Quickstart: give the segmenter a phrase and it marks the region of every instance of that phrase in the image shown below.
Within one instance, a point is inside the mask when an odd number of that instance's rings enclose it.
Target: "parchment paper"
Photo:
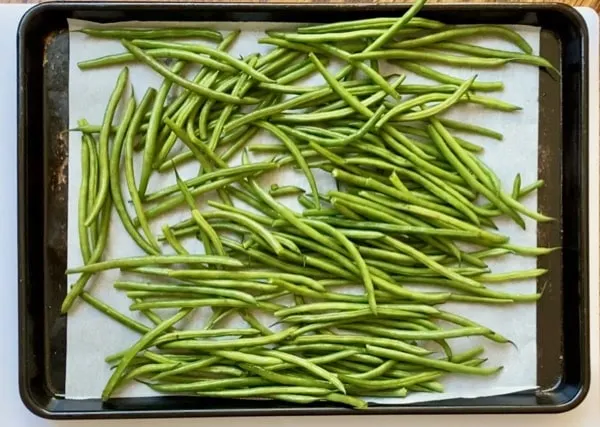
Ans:
[[[447,376],[442,379],[446,392],[442,393],[414,393],[403,399],[367,399],[378,403],[407,403],[454,398],[469,398],[509,393],[536,388],[536,304],[486,306],[453,303],[444,305],[445,310],[464,315],[508,337],[515,345],[500,345],[478,337],[449,340],[456,353],[478,345],[485,345],[488,366],[504,365],[504,369],[494,377]],[[538,112],[538,70],[534,67],[511,63],[499,69],[489,70],[450,67],[446,69],[451,74],[465,78],[477,74],[480,81],[503,81],[506,89],[489,95],[524,107],[521,111],[508,114],[473,105],[454,107],[448,116],[498,130],[504,134],[504,142],[471,135],[462,136],[486,148],[482,158],[499,176],[506,191],[510,191],[515,174],[521,173],[524,186],[537,179]],[[103,360],[106,356],[129,347],[140,337],[80,301],[68,315],[67,346],[66,397],[71,398],[98,398],[111,373],[110,368]],[[101,123],[105,108],[121,66],[80,72],[76,64],[80,61],[125,51],[118,41],[95,39],[73,31],[70,35],[69,120],[71,128],[76,128],[78,119],[85,118],[91,123]],[[71,131],[69,138],[69,182],[68,265],[73,266],[82,264],[77,233],[77,200],[81,175],[80,164],[81,134]],[[271,47],[256,43],[268,28],[286,28],[285,23],[201,23],[223,31],[240,29],[244,32],[230,51],[237,56],[257,52],[266,53]],[[121,276],[118,271],[109,271],[96,276],[87,289],[98,298],[143,323],[149,323],[140,314],[128,310],[129,301],[125,295],[114,290],[111,284]],[[104,259],[142,254],[123,228],[114,211]],[[536,246],[537,234],[536,223],[526,218],[527,230],[523,231],[506,219],[497,222],[501,233],[510,236],[513,244]],[[158,89],[163,78],[144,66],[131,64],[128,68],[138,101],[148,86]],[[488,261],[494,272],[536,268],[536,258],[511,256]],[[308,188],[303,176],[287,170],[265,177],[272,182],[298,185]],[[506,292],[533,293],[536,289],[535,280],[493,285]],[[189,211],[183,209],[152,222],[153,232],[160,234],[160,227],[166,223],[172,224],[189,217]],[[532,46],[535,54],[539,53],[539,28],[520,26],[515,28]],[[119,391],[118,395],[124,397],[148,396],[156,394],[142,384],[133,384]],[[501,40],[479,38],[468,41],[494,48],[514,50],[513,46]],[[149,192],[174,183],[174,177],[159,178],[155,173],[150,182]],[[333,182],[327,174],[315,171],[321,191],[333,188]],[[191,323],[200,326],[208,314],[208,310],[199,310]],[[196,165],[179,168],[183,177],[191,177],[197,173]],[[537,198],[534,194],[524,199],[524,204],[533,210],[537,208]],[[72,30],[93,24],[70,19],[68,27]],[[183,242],[190,251],[202,251],[201,244],[189,241]],[[410,74],[407,83],[433,83]],[[263,143],[276,141],[261,133],[255,140]],[[138,179],[141,167],[140,156],[134,162]],[[77,276],[69,276],[69,285],[75,282]],[[123,193],[127,201],[127,191],[123,184]],[[318,78],[306,84],[318,84]],[[173,253],[165,245],[164,253]],[[298,207],[292,200],[289,207]],[[117,117],[124,111],[121,105]]]

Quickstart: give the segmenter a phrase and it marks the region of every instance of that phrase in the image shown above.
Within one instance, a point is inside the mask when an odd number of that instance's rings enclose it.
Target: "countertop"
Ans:
[[[175,424],[179,427],[190,427],[208,423],[212,427],[302,427],[310,424],[316,427],[329,426],[359,427],[371,424],[381,427],[391,427],[399,424],[432,427],[440,425],[447,427],[538,427],[597,427],[600,423],[600,370],[599,251],[600,242],[599,219],[599,187],[600,177],[598,165],[599,151],[598,145],[599,125],[598,108],[590,108],[590,146],[589,153],[590,183],[589,241],[591,265],[590,274],[591,387],[588,396],[580,406],[565,414],[527,415],[473,415],[431,416],[419,415],[405,416],[282,417],[260,418],[184,419],[173,420],[85,421],[62,423],[43,420],[29,413],[20,401],[18,390],[17,303],[17,245],[16,110],[16,70],[14,66],[16,55],[15,34],[19,19],[28,5],[0,5],[0,47],[4,60],[0,62],[0,126],[3,137],[0,141],[0,199],[5,207],[0,212],[0,335],[3,349],[0,353],[0,424],[12,427],[56,427],[65,425],[88,427],[164,427]],[[598,16],[590,9],[581,9],[582,13],[590,24],[590,76],[598,75]],[[590,80],[590,106],[597,106],[599,94],[598,81]],[[588,5],[600,9],[600,0],[572,0],[565,3],[576,5]],[[8,0],[9,3],[35,3],[27,0]]]

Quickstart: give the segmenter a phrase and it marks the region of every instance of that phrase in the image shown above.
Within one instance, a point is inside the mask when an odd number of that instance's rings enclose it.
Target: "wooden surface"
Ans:
[[[353,3],[364,3],[368,4],[394,2],[408,2],[411,0],[279,0],[274,3],[317,3],[321,2],[334,3],[342,3],[346,1]],[[569,4],[573,6],[589,6],[600,12],[600,0],[555,0],[558,2]],[[516,2],[539,3],[547,2],[544,0],[507,0],[478,0],[472,2],[483,3],[512,3]],[[0,2],[15,3],[37,3],[45,0],[0,0]],[[456,0],[430,0],[431,3],[448,3],[457,2]],[[269,0],[246,0],[245,3],[260,3],[269,2]],[[464,0],[460,2],[469,2],[469,0]],[[166,0],[169,1],[179,1],[177,0]],[[220,0],[226,2],[229,0]]]

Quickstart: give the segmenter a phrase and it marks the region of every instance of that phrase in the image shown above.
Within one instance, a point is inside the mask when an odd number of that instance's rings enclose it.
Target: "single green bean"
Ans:
[[[463,79],[451,76],[435,70],[436,69],[431,68],[416,62],[404,61],[397,61],[393,60],[389,62],[399,65],[406,70],[438,82],[460,86],[464,81]],[[472,90],[485,91],[494,91],[503,90],[504,86],[502,82],[474,82],[472,86]]]
[[[109,165],[109,140],[114,116],[118,105],[120,101],[129,77],[129,71],[126,66],[119,74],[115,87],[109,98],[108,105],[104,115],[99,141],[100,146],[99,161],[100,170],[99,185],[94,204],[89,212],[85,222],[85,226],[89,227],[98,216],[106,201],[109,191],[110,172]]]
[[[156,265],[191,264],[207,264],[240,267],[244,265],[239,261],[225,256],[197,255],[182,256],[180,255],[158,255],[154,256],[148,256],[121,258],[92,263],[79,267],[67,269],[67,274],[80,273],[94,273],[110,269],[128,269],[138,267]]]
[[[101,38],[136,39],[151,39],[174,38],[202,38],[214,41],[221,41],[223,38],[220,32],[214,30],[198,28],[150,28],[146,29],[138,28],[114,27],[106,27],[104,28],[84,28],[78,31],[91,36]]]

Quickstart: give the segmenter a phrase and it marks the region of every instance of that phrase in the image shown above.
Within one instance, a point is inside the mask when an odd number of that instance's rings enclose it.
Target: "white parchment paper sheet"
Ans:
[[[499,69],[486,70],[450,67],[446,69],[450,74],[467,78],[477,73],[479,81],[504,81],[505,90],[490,95],[523,107],[521,111],[509,113],[488,110],[476,105],[454,107],[448,116],[497,130],[505,134],[502,142],[470,135],[464,137],[486,147],[482,158],[500,177],[506,191],[510,191],[515,174],[521,173],[523,186],[537,180],[538,111],[538,70],[534,67],[511,63]],[[443,309],[467,316],[510,338],[516,345],[500,345],[478,337],[450,340],[456,352],[478,345],[485,345],[488,366],[503,365],[504,369],[494,377],[448,376],[442,380],[446,390],[443,394],[415,393],[404,399],[368,399],[382,403],[403,403],[454,398],[466,398],[504,394],[536,387],[536,304],[497,306],[452,303],[445,305]],[[112,371],[103,359],[108,355],[130,347],[140,336],[123,327],[84,303],[77,303],[68,315],[67,346],[66,397],[71,398],[98,398]],[[78,119],[85,118],[91,123],[101,123],[106,105],[121,67],[117,66],[89,71],[80,71],[76,64],[81,61],[124,51],[118,41],[95,39],[73,31],[70,36],[69,95],[69,120],[71,128],[76,128]],[[81,175],[80,162],[80,133],[72,132],[69,137],[69,180],[68,265],[73,266],[82,264],[79,247],[77,227],[77,200]],[[285,24],[244,22],[201,24],[225,31],[241,28],[242,34],[230,51],[236,56],[257,52],[266,53],[271,47],[256,43],[268,28],[283,28]],[[125,295],[114,290],[111,284],[120,277],[119,271],[109,271],[97,275],[87,287],[95,296],[134,318],[147,323],[141,316],[128,310],[129,302]],[[114,211],[104,259],[142,254],[123,228]],[[508,220],[498,221],[501,233],[508,235],[515,244],[535,246],[537,239],[536,223],[526,218],[527,230],[523,231]],[[131,64],[130,79],[139,100],[148,86],[159,88],[163,78],[145,66]],[[535,258],[514,257],[488,261],[494,272],[536,268]],[[494,285],[509,292],[534,293],[536,288],[534,280]],[[152,226],[156,234],[160,234],[160,227],[166,223],[173,224],[190,216],[188,210],[182,210],[153,221]],[[284,171],[270,177],[272,182],[296,184],[308,188],[303,177],[291,171]],[[539,53],[539,28],[520,26],[515,28],[532,46],[535,54]],[[120,391],[119,395],[125,397],[155,395],[153,391],[140,384],[133,384]],[[508,42],[490,38],[477,38],[469,41],[493,48],[515,50]],[[156,173],[151,179],[149,191],[174,183],[174,177],[160,178]],[[329,177],[316,171],[321,189],[325,191],[333,185]],[[196,175],[196,166],[180,168],[180,173],[186,177]],[[70,20],[68,26],[72,30],[91,25],[82,21]],[[537,199],[534,193],[523,202],[533,210],[537,205]],[[200,310],[192,321],[199,326],[208,312]],[[433,83],[415,76],[409,76],[407,83]],[[138,178],[141,164],[138,156],[135,164]],[[69,285],[75,282],[77,276],[69,276]],[[270,140],[261,133],[260,143]],[[200,249],[185,242],[189,250]],[[123,185],[123,194],[128,197]]]

